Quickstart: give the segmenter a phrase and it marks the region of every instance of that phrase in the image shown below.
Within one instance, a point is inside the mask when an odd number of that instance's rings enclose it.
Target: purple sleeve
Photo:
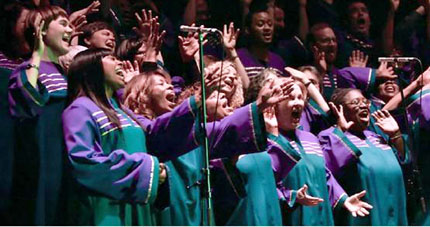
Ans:
[[[282,201],[280,202],[284,202],[291,208],[295,206],[297,195],[297,190],[292,190],[285,187],[282,182],[277,182],[277,188],[278,198]]]
[[[20,65],[12,74],[9,83],[10,84],[8,97],[10,106],[11,115],[16,117],[23,118],[30,118],[39,115],[42,109],[48,100],[49,96],[45,86],[38,81],[38,89],[32,86],[28,80],[24,67]]]
[[[95,122],[91,115],[91,113],[84,105],[72,105],[64,111],[62,116],[63,122],[63,128],[68,155],[72,168],[73,175],[78,182],[89,189],[120,201],[131,201],[147,203],[153,203],[156,197],[158,187],[159,163],[156,157],[144,153],[145,151],[129,154],[125,151],[121,149],[103,150],[100,143],[101,137]]]
[[[333,175],[330,171],[330,170],[326,168],[326,174],[327,184],[329,196],[330,203],[333,208],[335,208],[339,205],[343,205],[344,200],[348,197],[344,190],[343,189],[339,184]]]
[[[179,155],[192,150],[201,144],[201,136],[199,124],[199,109],[196,104],[194,97],[191,97],[173,110],[173,111],[160,116],[153,121],[142,119],[141,122],[145,125],[148,136],[148,146],[150,151],[157,151],[160,156],[168,160],[175,158]],[[262,115],[258,113],[257,107],[254,103],[238,109],[231,115],[217,122],[212,123],[208,123],[206,128],[209,140],[209,144],[213,144],[211,151],[211,158],[225,157],[235,155],[263,151],[266,146],[266,136],[264,122]]]
[[[414,122],[418,121],[420,127],[429,130],[430,128],[430,89],[427,89],[422,91],[422,95],[420,91],[408,98],[407,103],[408,103],[407,108],[410,120],[410,121]]]
[[[232,115],[226,117],[220,121],[208,123],[206,128],[209,140],[209,144],[213,144],[211,152],[211,157],[215,158],[220,157],[225,157],[249,153],[260,152],[265,150],[267,141],[263,116],[259,112],[255,103],[255,102],[246,106],[236,109]]]
[[[195,117],[198,112],[198,108],[193,97],[191,97],[172,110],[172,111],[164,114],[151,121],[151,120],[141,117],[139,117],[140,122],[144,125],[147,137],[147,145],[149,151],[155,154],[163,160],[170,160],[176,158],[182,154],[192,150],[197,146],[194,134],[194,127]]]
[[[319,137],[327,167],[333,174],[337,176],[342,175],[342,171],[344,167],[351,163],[356,161],[361,154],[361,152],[345,135],[341,130],[336,127],[332,127],[328,129],[321,132],[318,137]]]
[[[370,91],[370,92],[374,90],[374,88],[376,77],[376,70],[371,68],[357,67],[347,67],[338,71],[338,87],[343,88],[355,88],[359,89],[365,94]]]

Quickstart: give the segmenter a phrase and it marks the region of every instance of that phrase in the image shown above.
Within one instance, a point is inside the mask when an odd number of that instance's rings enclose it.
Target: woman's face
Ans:
[[[122,62],[120,61],[115,57],[111,55],[109,55],[102,58],[103,69],[105,78],[105,82],[107,86],[111,88],[114,91],[125,86],[124,78],[124,74]]]
[[[70,25],[69,21],[66,17],[60,16],[55,20],[51,21],[48,26],[44,37],[45,44],[59,57],[59,56],[67,54],[69,49],[69,43],[73,30]]]
[[[344,101],[343,105],[344,115],[346,120],[354,122],[351,128],[354,131],[360,132],[367,128],[369,124],[370,120],[370,104],[369,100],[364,97],[361,92],[356,90],[352,90],[344,96]]]
[[[90,38],[85,40],[85,42],[89,47],[90,48],[104,48],[113,51],[115,50],[116,43],[115,40],[115,34],[111,31],[108,29],[102,29],[93,33]]]
[[[299,126],[300,120],[305,103],[306,98],[301,89],[296,83],[293,87],[294,88],[287,99],[279,103],[275,108],[276,116],[279,126],[282,130],[287,131],[293,130]]]
[[[206,100],[208,122],[212,122],[218,120],[220,120],[229,115],[233,112],[233,108],[229,107],[228,105],[228,101],[226,95],[223,93],[219,93],[219,96],[217,91],[215,91],[211,93],[211,94]],[[217,103],[217,99],[218,97],[218,101]]]
[[[173,87],[170,81],[166,80],[165,76],[159,75],[153,75],[149,78],[150,88],[150,94],[148,95],[151,101],[151,105],[155,114],[158,116],[167,112],[170,112],[175,106],[175,94],[173,90]]]
[[[383,83],[382,83],[378,86],[377,97],[384,101],[385,102],[387,102],[399,92],[399,87],[396,82],[395,80],[387,80]]]

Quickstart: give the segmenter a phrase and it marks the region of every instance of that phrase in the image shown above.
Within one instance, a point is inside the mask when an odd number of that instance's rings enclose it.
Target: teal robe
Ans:
[[[336,224],[339,225],[408,225],[406,210],[406,193],[404,185],[403,176],[399,161],[404,162],[408,161],[409,156],[407,151],[404,159],[399,160],[396,150],[390,147],[381,136],[369,130],[364,130],[362,138],[348,132],[344,133],[338,128],[332,127],[318,134],[323,147],[325,157],[327,161],[327,165],[342,185],[347,193],[354,194],[364,190],[368,193],[361,199],[373,206],[369,216],[363,217],[352,217],[352,215],[343,211],[336,212]]]

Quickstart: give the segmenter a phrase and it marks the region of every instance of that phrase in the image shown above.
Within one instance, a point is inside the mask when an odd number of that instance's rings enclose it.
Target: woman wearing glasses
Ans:
[[[338,118],[337,125],[321,132],[319,138],[322,145],[327,166],[337,178],[348,194],[355,193],[362,190],[368,191],[363,199],[374,207],[369,216],[354,218],[350,215],[341,211],[335,213],[335,221],[337,225],[407,225],[406,208],[406,192],[404,186],[402,171],[399,162],[407,161],[408,157],[406,145],[400,132],[398,124],[387,111],[377,111],[372,114],[377,126],[389,137],[387,141],[377,134],[367,129],[370,122],[370,101],[363,96],[359,89],[337,89],[334,93],[330,105]]]

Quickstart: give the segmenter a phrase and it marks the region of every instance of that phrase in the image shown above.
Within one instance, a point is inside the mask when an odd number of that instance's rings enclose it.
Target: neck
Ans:
[[[113,94],[113,89],[111,87],[107,86],[105,86],[106,95],[108,99],[112,98]]]
[[[248,50],[250,51],[250,53],[258,59],[267,62],[269,61],[269,48],[267,46],[259,45],[253,45],[255,46],[250,46]]]
[[[58,64],[59,62],[58,58],[60,57],[51,49],[52,48],[47,47],[46,48],[41,59],[43,61],[48,61]]]

